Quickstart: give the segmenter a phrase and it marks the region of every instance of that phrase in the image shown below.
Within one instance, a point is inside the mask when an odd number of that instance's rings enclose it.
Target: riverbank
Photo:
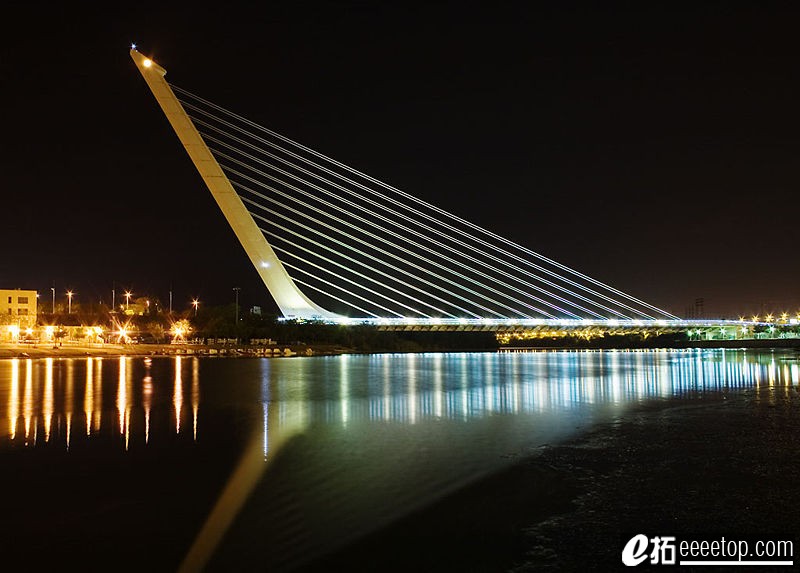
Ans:
[[[159,356],[182,355],[231,357],[265,357],[333,355],[352,351],[335,345],[316,345],[294,344],[270,345],[203,345],[141,344],[91,344],[69,343],[60,345],[44,344],[20,344],[0,343],[0,358],[86,357],[143,356]]]
[[[792,349],[800,351],[800,339],[781,339],[777,340],[728,340],[690,341],[663,347],[646,348],[621,346],[593,347],[569,346],[501,346],[495,349],[451,349],[367,350],[332,344],[305,344],[301,343],[264,345],[229,344],[225,345],[167,344],[107,344],[67,343],[60,345],[38,344],[0,343],[0,358],[33,358],[54,357],[187,355],[229,357],[254,357],[307,356],[350,354],[369,354],[391,352],[504,352],[508,353],[529,352],[636,350],[656,350],[665,348],[671,350],[704,349]]]
[[[514,572],[551,571],[607,571],[620,569],[621,544],[635,534],[671,535],[681,539],[793,539],[798,548],[797,525],[800,521],[800,453],[795,442],[800,431],[800,397],[796,388],[763,386],[751,390],[705,395],[692,400],[654,402],[642,405],[568,443],[541,447],[505,471],[491,476],[304,569],[307,573],[337,570]]]

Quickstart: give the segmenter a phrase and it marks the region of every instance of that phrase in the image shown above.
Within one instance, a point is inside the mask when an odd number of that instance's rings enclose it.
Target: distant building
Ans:
[[[143,316],[150,311],[151,302],[149,298],[143,297],[139,297],[133,301],[120,304],[120,310],[124,315],[131,316]]]
[[[18,333],[21,329],[32,328],[36,326],[37,318],[37,294],[35,290],[9,289],[0,289],[0,323],[9,327],[2,333],[4,338],[11,333]]]

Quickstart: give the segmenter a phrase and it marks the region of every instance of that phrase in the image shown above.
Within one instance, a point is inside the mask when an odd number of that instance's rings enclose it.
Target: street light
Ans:
[[[71,303],[73,295],[73,293],[72,291],[68,291],[66,292],[68,299],[68,314],[71,314]]]
[[[195,298],[196,299],[193,299],[191,303],[194,308],[194,312],[195,318],[197,315],[199,303],[199,300]]]
[[[124,294],[124,295],[126,298],[126,310],[128,310],[129,306],[130,296],[131,298],[132,294],[130,291],[126,291]]]
[[[54,316],[55,312],[55,288],[53,287],[51,287],[52,295],[52,313]]]

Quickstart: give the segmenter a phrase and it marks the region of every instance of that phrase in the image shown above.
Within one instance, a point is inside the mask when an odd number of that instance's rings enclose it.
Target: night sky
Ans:
[[[0,46],[3,116],[0,288],[36,288],[49,303],[51,286],[77,291],[76,302],[110,302],[112,285],[142,295],[167,300],[171,285],[178,311],[196,296],[206,304],[233,303],[233,287],[240,287],[242,304],[275,307],[128,55],[131,42],[168,70],[168,81],[591,276],[681,316],[691,314],[699,297],[706,317],[800,310],[797,231],[800,171],[800,10],[791,3],[553,3],[441,2],[379,6],[364,2],[264,2],[246,9],[228,1],[214,8],[139,6],[128,8],[24,7],[12,3],[4,8],[4,34]]]

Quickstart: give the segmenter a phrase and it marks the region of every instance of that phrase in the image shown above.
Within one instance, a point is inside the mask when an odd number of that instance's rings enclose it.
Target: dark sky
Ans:
[[[233,302],[233,286],[241,287],[242,303],[274,306],[128,55],[131,41],[166,68],[171,82],[550,257],[681,316],[703,297],[706,316],[800,309],[797,230],[800,165],[800,50],[797,29],[800,12],[792,3],[501,3],[441,2],[379,6],[364,2],[263,2],[247,9],[230,2],[200,9],[198,5],[91,9],[74,6],[25,8],[6,4],[0,55],[3,112],[0,286],[39,289],[77,290],[77,301],[109,301],[112,284],[166,301],[171,284],[178,309],[196,295],[209,304]]]

